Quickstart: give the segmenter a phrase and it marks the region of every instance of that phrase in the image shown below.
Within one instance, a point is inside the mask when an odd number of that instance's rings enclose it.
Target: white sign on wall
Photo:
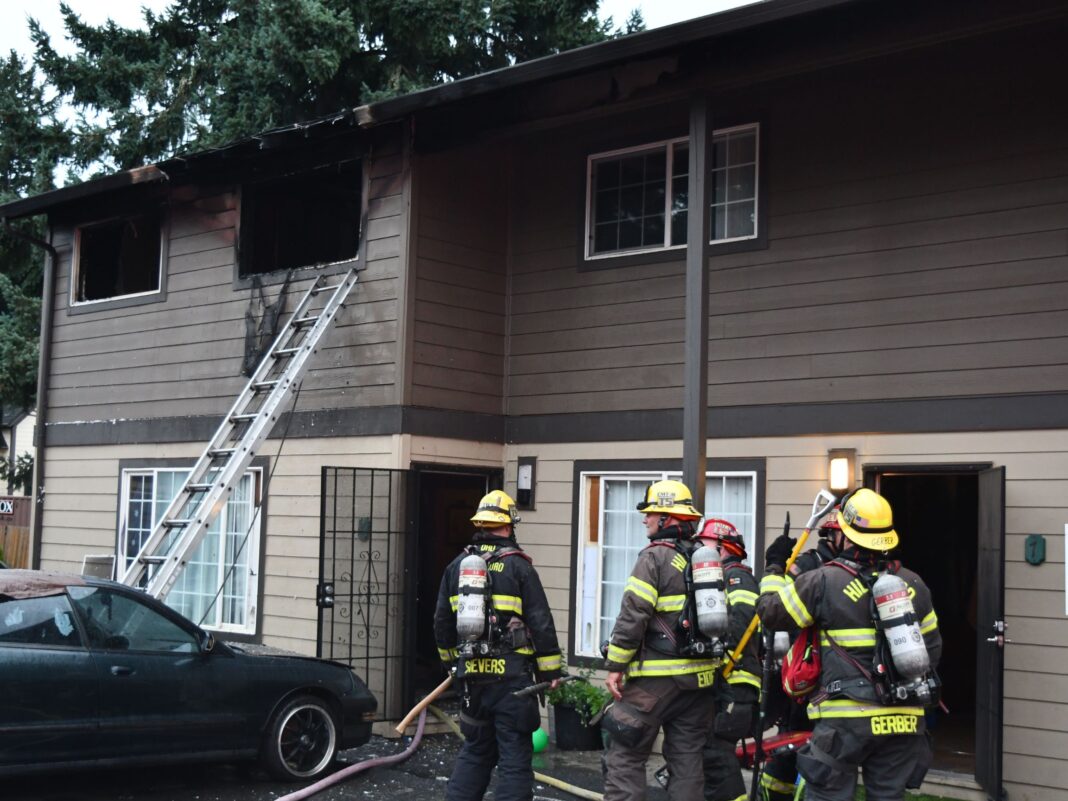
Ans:
[[[12,515],[14,512],[13,500],[9,498],[2,498],[0,501],[0,515]]]

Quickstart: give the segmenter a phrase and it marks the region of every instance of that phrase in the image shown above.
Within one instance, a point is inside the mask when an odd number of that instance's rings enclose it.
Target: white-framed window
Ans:
[[[635,510],[650,483],[667,478],[680,479],[679,472],[637,472],[583,472],[578,475],[581,483],[578,542],[579,551],[575,617],[575,651],[578,656],[600,657],[600,642],[609,638],[622,600],[624,586],[639,553],[648,543],[641,515]],[[757,473],[753,471],[709,471],[706,475],[704,517],[726,519],[733,523],[745,539],[747,553],[753,554],[755,539],[757,488]]]
[[[161,291],[162,267],[164,260],[165,240],[161,211],[156,210],[103,220],[78,226],[75,230],[70,303],[75,306],[122,298],[156,294]]]
[[[587,160],[586,255],[588,260],[685,247],[687,234],[689,138],[681,137],[639,146],[590,155]],[[758,234],[759,124],[748,124],[714,132],[712,164],[709,171],[710,187],[711,243],[722,243],[756,238]]]
[[[165,600],[168,605],[194,622],[212,631],[255,634],[261,526],[260,520],[262,469],[253,467],[242,477]],[[119,572],[129,568],[144,542],[179,490],[189,471],[177,468],[137,468],[123,471],[118,554]]]

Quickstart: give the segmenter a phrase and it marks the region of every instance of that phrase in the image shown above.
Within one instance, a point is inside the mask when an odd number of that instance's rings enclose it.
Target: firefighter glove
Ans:
[[[773,541],[768,547],[765,554],[766,569],[777,568],[780,573],[785,571],[786,564],[792,552],[795,545],[795,540],[787,534],[782,534]]]

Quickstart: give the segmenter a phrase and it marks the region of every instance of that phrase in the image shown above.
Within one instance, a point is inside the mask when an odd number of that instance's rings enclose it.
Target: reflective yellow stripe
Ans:
[[[721,663],[717,660],[702,660],[677,659],[673,660],[644,660],[631,664],[627,671],[629,676],[651,676],[688,675],[716,669]]]
[[[810,613],[802,600],[797,593],[793,583],[790,583],[785,585],[778,590],[778,594],[783,603],[784,607],[791,617],[800,628],[806,628],[812,625],[814,621]]]
[[[786,585],[786,578],[780,575],[770,573],[764,575],[760,583],[760,590],[761,594],[772,592],[777,592]]]
[[[655,587],[633,576],[628,578],[625,588],[625,592],[629,591],[646,601],[655,607],[658,599],[658,592]]]
[[[660,596],[657,601],[655,607],[656,611],[661,612],[674,612],[682,610],[686,600],[686,595],[673,595],[669,596]]]
[[[845,648],[874,647],[876,643],[876,628],[858,628],[854,629],[835,629],[820,631],[820,645],[832,648],[831,639],[837,644]]]
[[[537,669],[544,672],[560,670],[562,666],[562,656],[558,654],[555,655],[543,656],[536,658]]]
[[[508,611],[522,616],[523,610],[522,598],[515,596],[493,594],[491,597],[493,607],[499,611]]]
[[[514,652],[519,654],[526,655],[534,655],[534,650],[530,647],[521,647],[514,649]]]
[[[455,661],[458,657],[458,650],[454,648],[447,649],[443,649],[439,647],[438,651],[441,661],[446,662],[450,662]]]
[[[732,799],[728,799],[728,801],[745,801],[748,797],[748,793],[744,793]]]
[[[449,598],[450,603],[451,611],[456,612],[458,609],[458,603],[459,597],[458,595],[454,595]]]
[[[851,699],[829,699],[817,704],[809,704],[807,708],[809,718],[813,720],[835,718],[860,718],[891,714],[902,715],[923,716],[923,709],[919,707],[903,706],[897,706],[889,707],[867,702],[856,701]]]
[[[610,661],[623,664],[629,663],[635,655],[637,649],[624,649],[609,643],[607,658]]]
[[[926,616],[925,616],[921,622],[920,627],[921,633],[927,634],[937,629],[938,625],[937,616],[933,610]]]
[[[763,787],[772,792],[776,792],[792,796],[796,788],[794,784],[790,784],[783,782],[764,771],[761,775],[760,783]]]
[[[736,669],[731,672],[728,678],[728,684],[745,684],[753,686],[759,690],[762,685],[760,676],[747,671]]]
[[[730,604],[740,604],[755,605],[758,598],[758,594],[747,590],[738,589],[727,592],[727,597]]]

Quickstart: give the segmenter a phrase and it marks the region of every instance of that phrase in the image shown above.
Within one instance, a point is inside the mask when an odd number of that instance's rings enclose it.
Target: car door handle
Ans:
[[[113,665],[110,669],[111,674],[115,676],[128,676],[134,674],[134,669],[128,666],[120,665]]]

